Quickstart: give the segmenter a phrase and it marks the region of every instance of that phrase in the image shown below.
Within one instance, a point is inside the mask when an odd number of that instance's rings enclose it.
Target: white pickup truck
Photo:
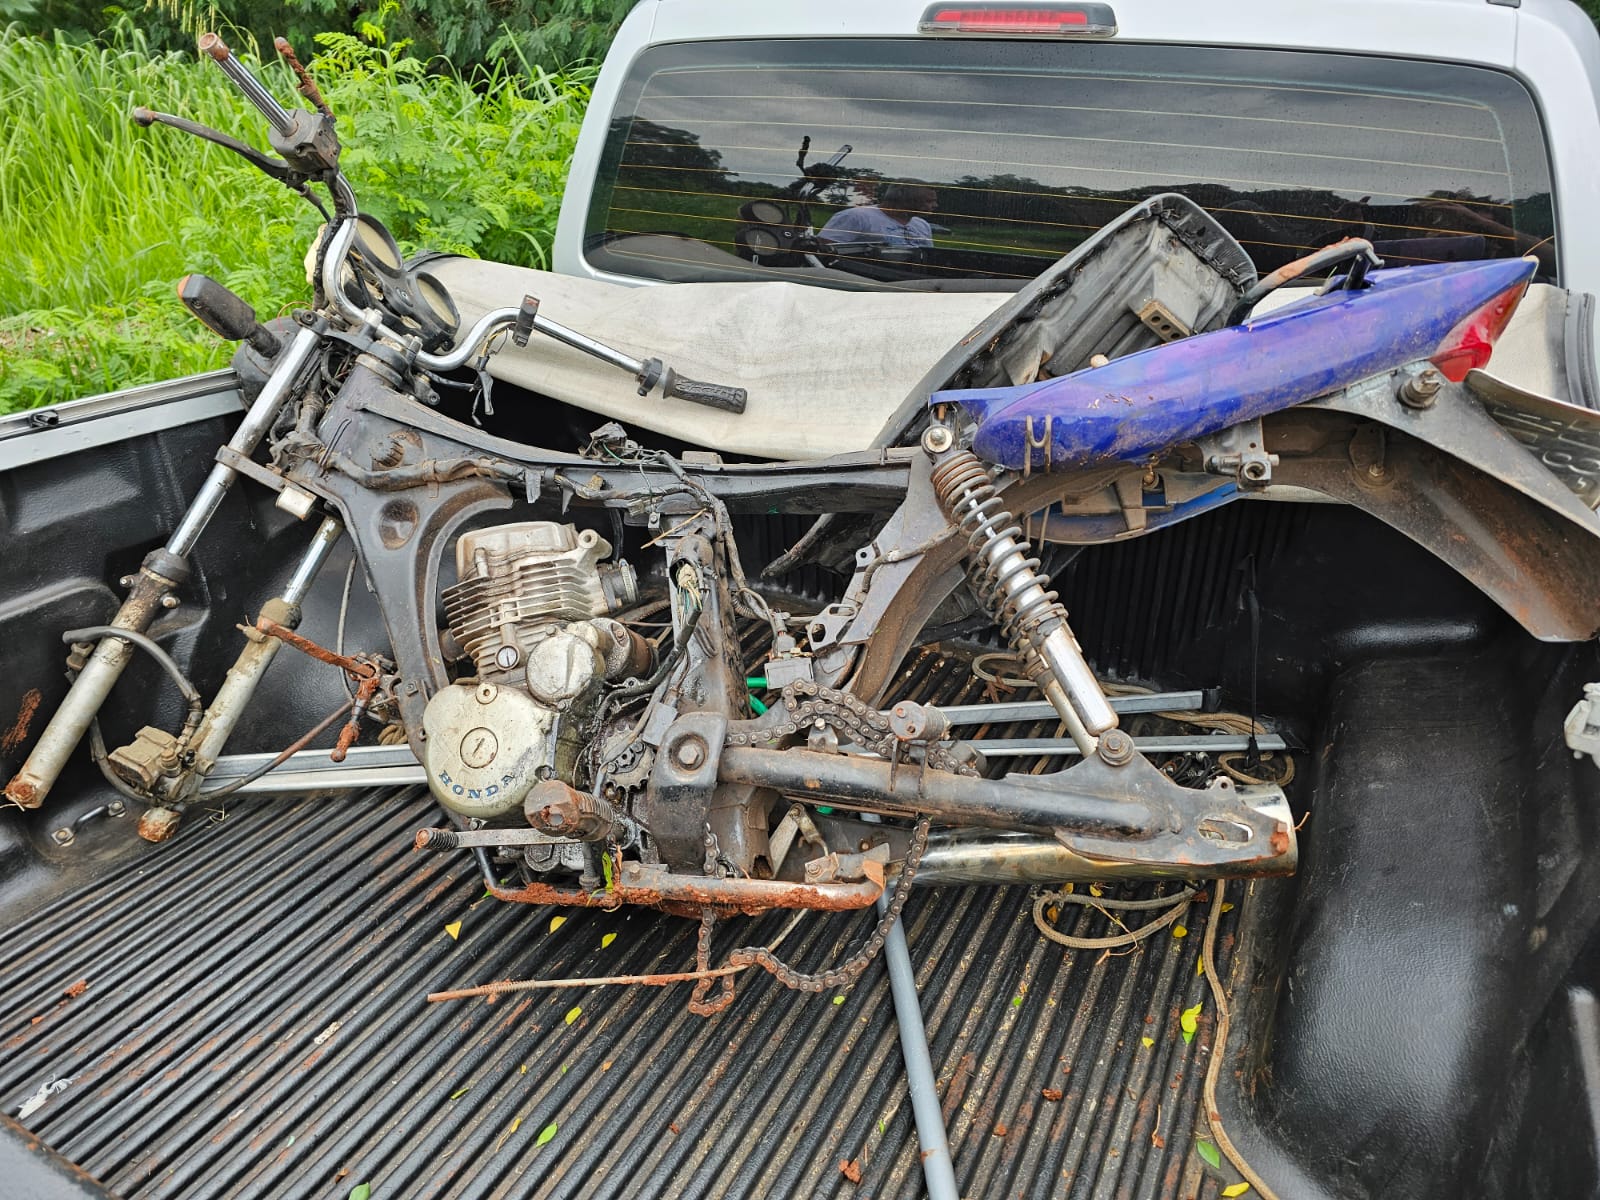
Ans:
[[[1545,642],[1462,572],[1452,538],[1537,605],[1565,587],[1587,613],[1600,558],[1568,557],[1596,494],[1564,476],[1563,527],[1505,501],[1537,466],[1487,416],[1483,391],[1412,410],[1386,383],[1369,416],[1306,405],[1274,429],[1346,491],[1272,489],[1165,528],[1143,526],[1169,507],[1154,462],[1106,486],[1117,526],[1086,544],[1046,543],[1047,507],[1029,524],[1087,657],[1173,780],[1221,778],[1222,746],[1247,745],[1258,715],[1303,853],[1294,876],[1206,883],[1136,948],[1075,947],[1048,936],[1105,934],[1178,879],[1106,881],[1116,866],[1085,858],[1076,892],[1027,892],[1035,843],[931,843],[904,915],[950,1161],[965,1197],[1495,1200],[1600,1195],[1600,773],[1562,742],[1572,702],[1598,676],[1592,624]],[[1600,45],[1594,26],[1567,0],[643,0],[617,36],[597,84],[561,210],[554,262],[562,276],[435,261],[464,312],[511,304],[537,286],[546,312],[598,337],[760,362],[782,404],[752,387],[741,415],[639,397],[633,375],[546,362],[427,410],[429,437],[454,429],[550,450],[584,466],[570,486],[588,487],[606,417],[703,473],[753,459],[858,451],[884,423],[854,375],[913,379],[1000,305],[1129,209],[1177,191],[1203,207],[1268,275],[1309,251],[1352,234],[1394,265],[1532,256],[1539,275],[1489,366],[1557,400],[1540,449],[1597,476],[1592,293],[1600,291]],[[924,1171],[884,972],[805,995],[748,970],[735,1007],[704,1020],[684,1011],[685,988],[598,987],[598,977],[666,981],[696,959],[695,925],[670,917],[497,903],[465,858],[412,852],[418,826],[439,819],[412,752],[367,744],[337,767],[293,740],[333,705],[349,706],[345,676],[320,661],[267,673],[219,765],[217,807],[194,805],[172,840],[148,846],[131,833],[137,815],[80,750],[46,806],[0,812],[0,1196],[919,1197]],[[215,460],[244,474],[216,507],[181,597],[148,630],[206,698],[226,679],[237,623],[296,580],[304,634],[341,652],[383,648],[388,632],[343,542],[313,579],[302,525],[259,484],[278,478],[257,459],[217,452],[238,425],[240,378],[230,370],[0,419],[0,780],[8,779],[66,693],[60,636],[116,612],[125,575],[175,530]],[[932,622],[896,672],[894,696],[967,714],[971,734],[1022,777],[1059,764],[1059,726],[998,666],[991,622],[959,608]],[[758,585],[808,621],[856,568],[801,553],[821,513],[871,518],[871,480],[835,510],[758,495],[734,514],[733,536]],[[808,972],[841,962],[872,925],[848,914],[717,929],[716,962],[735,945],[773,946]],[[99,710],[109,746],[185,720],[186,706],[154,658],[141,656]],[[1416,454],[1404,421],[1465,429],[1503,453],[1500,472]],[[492,1008],[423,1003],[430,989],[512,978],[576,982],[578,989],[503,993]],[[383,505],[372,527],[403,546],[421,525],[409,492]],[[798,314],[836,330],[868,312],[887,321],[848,343],[800,334]],[[520,515],[568,516],[562,488],[506,496]],[[641,552],[669,531],[631,521],[598,531]],[[378,410],[331,422],[326,460]],[[405,462],[405,439],[370,456],[373,475]],[[890,760],[906,790],[920,788],[915,761]],[[742,299],[761,292],[779,317],[752,317]],[[1230,750],[1232,780],[1267,763]],[[1374,519],[1371,495],[1419,520]]]

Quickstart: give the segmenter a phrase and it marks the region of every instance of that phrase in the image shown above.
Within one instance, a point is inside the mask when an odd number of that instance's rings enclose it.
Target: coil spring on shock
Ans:
[[[1005,506],[986,465],[968,449],[949,454],[933,469],[931,481],[939,502],[968,538],[968,572],[975,591],[1024,661],[1025,671],[1045,690],[1085,754],[1094,752],[1097,735],[1114,728],[1118,722],[1068,626],[1066,611],[1037,558],[1028,555],[1020,526]]]
[[[970,450],[952,454],[932,472],[932,482],[941,503],[968,538],[969,570],[975,590],[1018,650],[1026,654],[1031,648],[1026,630],[1065,621],[1066,613],[1036,557],[1027,557],[1019,541],[1023,531],[1000,497],[987,468]]]

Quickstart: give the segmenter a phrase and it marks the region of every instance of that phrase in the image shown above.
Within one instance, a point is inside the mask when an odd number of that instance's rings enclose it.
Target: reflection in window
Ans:
[[[1027,280],[1133,204],[1159,192],[1180,191],[1206,208],[1243,244],[1263,273],[1347,235],[1368,236],[1392,265],[1536,254],[1548,279],[1555,270],[1549,171],[1535,111],[1524,89],[1510,77],[1477,68],[1317,54],[1129,45],[927,42],[781,42],[663,46],[642,55],[623,93],[590,217],[590,252],[627,254],[631,273],[669,278],[767,276],[778,270],[823,283],[840,272],[892,286],[933,279]],[[847,247],[815,236],[836,213],[930,187],[932,246],[910,246],[872,213],[854,214],[853,228],[890,230],[878,243],[858,237]]]

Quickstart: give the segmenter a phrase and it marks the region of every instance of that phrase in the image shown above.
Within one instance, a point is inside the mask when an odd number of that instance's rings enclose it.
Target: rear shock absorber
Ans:
[[[1060,715],[1071,737],[1085,757],[1100,753],[1108,761],[1126,761],[1127,739],[1120,734],[1102,748],[1100,736],[1116,728],[1118,721],[1067,622],[1067,614],[1036,559],[1028,556],[1016,519],[1005,508],[987,468],[970,450],[946,453],[932,472],[932,484],[944,510],[969,538],[968,572],[974,589],[1023,659],[1025,673],[1035,681]],[[924,447],[936,456],[954,442],[946,428],[935,425],[924,439]]]

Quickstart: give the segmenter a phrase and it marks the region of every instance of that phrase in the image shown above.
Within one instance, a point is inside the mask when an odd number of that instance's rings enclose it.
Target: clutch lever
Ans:
[[[638,394],[645,397],[659,382],[663,396],[681,399],[737,414],[745,412],[748,394],[744,388],[701,381],[680,375],[659,358],[635,359],[607,345],[540,315],[538,299],[525,295],[513,331],[513,342],[520,347],[527,344],[532,333],[536,331],[632,374],[638,383]]]

